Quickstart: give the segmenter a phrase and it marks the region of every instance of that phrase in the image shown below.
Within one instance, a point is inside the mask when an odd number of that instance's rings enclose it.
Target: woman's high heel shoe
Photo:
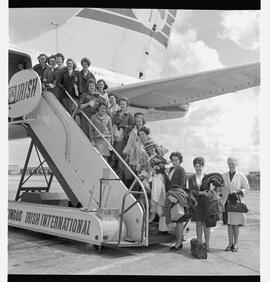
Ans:
[[[183,244],[178,245],[176,248],[176,245],[174,245],[170,246],[170,250],[171,250],[175,251],[183,248]]]

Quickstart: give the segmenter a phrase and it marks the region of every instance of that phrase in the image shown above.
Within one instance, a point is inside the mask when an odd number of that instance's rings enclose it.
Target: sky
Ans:
[[[259,102],[260,86],[242,91],[192,103],[188,113],[184,118],[150,123],[148,125],[155,140],[168,148],[170,152],[177,150],[181,152],[184,160],[183,167],[189,172],[193,171],[192,161],[194,157],[203,156],[206,161],[205,172],[222,172],[227,171],[226,158],[232,155],[239,158],[240,169],[247,174],[249,171],[260,170],[259,161],[260,132],[259,127]],[[260,11],[255,11],[179,10],[172,31],[167,53],[167,61],[162,72],[162,77],[186,74],[220,68],[240,65],[260,61],[259,27]],[[27,151],[29,140],[9,141],[9,164],[17,164],[22,168]],[[32,37],[33,33],[42,34],[45,15],[33,28],[29,29],[30,22],[23,25],[20,34],[14,34],[14,30],[9,30],[10,41],[22,41]],[[70,11],[68,9],[61,12],[63,22]],[[19,24],[20,18],[9,18]]]

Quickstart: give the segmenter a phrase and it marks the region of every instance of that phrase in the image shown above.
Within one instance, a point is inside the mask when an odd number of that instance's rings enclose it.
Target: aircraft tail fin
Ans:
[[[166,51],[168,44],[172,26],[175,20],[177,10],[149,9],[129,9],[107,8],[82,8],[62,25],[36,38],[23,43],[23,47],[27,47],[31,49],[37,49],[48,53],[62,52],[66,57],[70,57],[79,62],[82,57],[88,57],[91,61],[93,65],[123,74],[145,79],[157,78],[161,72],[163,64],[166,58]]]

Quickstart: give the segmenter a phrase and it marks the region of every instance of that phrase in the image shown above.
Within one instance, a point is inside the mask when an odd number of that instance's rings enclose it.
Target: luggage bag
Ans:
[[[203,259],[207,259],[207,245],[204,243],[200,243],[198,239],[196,238],[192,238],[190,242],[191,246],[191,251],[192,255],[196,257],[196,258]]]

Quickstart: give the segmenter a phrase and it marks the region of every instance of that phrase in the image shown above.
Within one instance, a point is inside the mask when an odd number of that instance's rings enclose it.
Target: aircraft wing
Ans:
[[[115,87],[108,89],[108,93],[114,93],[120,97],[124,96],[129,98],[132,106],[135,106],[143,108],[152,108],[165,110],[170,107],[178,105],[184,105],[192,102],[209,98],[228,93],[230,93],[260,85],[260,63],[249,64],[233,67],[201,72],[189,75],[171,77],[162,79],[146,81]]]

